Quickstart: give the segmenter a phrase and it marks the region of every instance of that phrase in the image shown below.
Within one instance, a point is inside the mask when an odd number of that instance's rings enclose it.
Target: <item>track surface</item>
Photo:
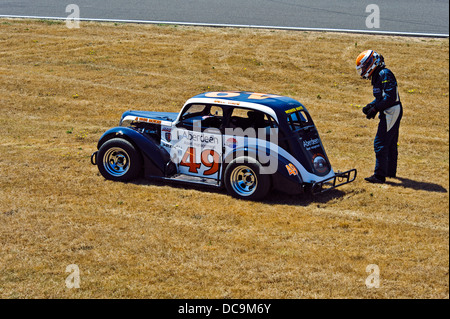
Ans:
[[[80,6],[81,19],[107,19],[163,21],[222,24],[319,28],[346,29],[376,31],[449,34],[449,0],[398,0],[394,1],[380,0],[375,1],[347,0],[343,1],[315,0],[185,0],[53,0],[0,0],[0,15],[52,17],[68,17],[65,9],[68,4],[74,3]],[[366,18],[371,13],[366,13],[366,6],[374,2],[380,7],[380,29],[366,29]]]

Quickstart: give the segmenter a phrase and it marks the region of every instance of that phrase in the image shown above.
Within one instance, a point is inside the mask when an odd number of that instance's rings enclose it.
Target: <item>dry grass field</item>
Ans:
[[[82,21],[80,29],[69,29],[61,22],[0,19],[0,298],[449,298],[449,39],[441,39],[262,30],[89,23]],[[358,169],[358,178],[355,182],[315,198],[272,194],[263,202],[236,201],[223,191],[163,184],[143,180],[126,184],[105,180],[89,162],[101,133],[118,123],[121,113],[129,109],[177,112],[187,98],[199,93],[214,90],[244,90],[287,95],[302,102],[313,116],[334,170]],[[405,111],[400,133],[398,177],[383,185],[368,184],[362,178],[371,175],[374,165],[373,140],[378,120],[366,120],[360,108],[373,99],[370,81],[359,80],[353,62],[359,53],[371,47],[384,55],[388,66],[396,74]],[[80,270],[80,288],[66,288],[66,266],[76,263]],[[380,288],[366,288],[366,266],[376,263],[380,270]]]

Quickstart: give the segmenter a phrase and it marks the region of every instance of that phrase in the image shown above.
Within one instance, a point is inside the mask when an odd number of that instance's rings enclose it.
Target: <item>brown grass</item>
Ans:
[[[0,23],[0,245],[0,298],[449,298],[449,292],[449,57],[449,40],[323,33],[167,26],[82,23],[80,29],[69,30],[62,23],[2,19]],[[128,109],[178,111],[187,98],[207,90],[245,90],[287,95],[303,102],[312,114],[334,169],[358,168],[358,181],[315,199],[274,194],[261,203],[234,200],[223,192],[153,183],[144,180],[128,184],[106,181],[88,161],[102,132],[117,124],[122,112]],[[358,79],[353,64],[358,52],[371,47],[382,53],[398,79],[405,112],[401,128],[399,177],[384,185],[370,185],[362,180],[373,171],[374,159],[372,143],[378,122],[365,120],[360,107],[372,100],[370,82]],[[81,273],[81,288],[66,289],[66,266],[77,263]],[[369,263],[380,267],[381,288],[368,289],[365,283]]]

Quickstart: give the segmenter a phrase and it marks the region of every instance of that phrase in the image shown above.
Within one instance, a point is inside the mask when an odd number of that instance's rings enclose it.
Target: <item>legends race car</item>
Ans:
[[[357,172],[355,168],[344,172],[334,172],[326,154],[317,130],[309,113],[303,104],[291,98],[277,95],[248,92],[207,92],[188,99],[179,113],[140,111],[127,111],[122,114],[119,126],[106,131],[101,137],[97,146],[98,150],[91,155],[91,163],[98,166],[100,173],[107,179],[117,181],[129,181],[142,176],[150,179],[207,185],[215,187],[224,187],[235,198],[254,200],[261,199],[273,188],[289,194],[300,194],[307,191],[315,194],[327,191],[355,180]]]

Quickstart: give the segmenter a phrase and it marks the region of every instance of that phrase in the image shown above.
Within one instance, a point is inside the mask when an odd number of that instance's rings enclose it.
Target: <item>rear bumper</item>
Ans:
[[[356,179],[357,173],[357,169],[352,169],[350,170],[336,173],[333,177],[317,182],[313,183],[311,190],[313,195],[319,194],[334,189],[338,187],[352,182]]]

